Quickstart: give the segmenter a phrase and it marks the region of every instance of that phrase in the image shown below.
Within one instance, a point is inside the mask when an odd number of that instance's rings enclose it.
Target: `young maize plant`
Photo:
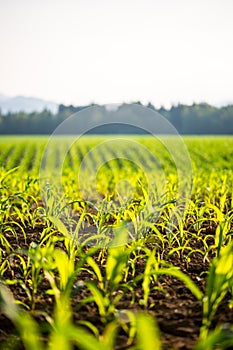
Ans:
[[[206,290],[205,295],[203,299],[203,320],[200,335],[201,339],[206,339],[208,335],[211,324],[214,316],[222,300],[225,296],[227,292],[232,294],[233,290],[233,242],[222,248],[218,256],[213,260],[208,273]]]

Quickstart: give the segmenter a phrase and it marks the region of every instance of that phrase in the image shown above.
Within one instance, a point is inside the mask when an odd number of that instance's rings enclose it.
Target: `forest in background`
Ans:
[[[210,105],[206,103],[194,104],[190,106],[182,104],[179,104],[168,109],[162,107],[157,109],[150,103],[145,106],[159,113],[169,121],[177,130],[181,134],[198,135],[207,134],[212,134],[233,135],[233,105],[230,105],[218,108]],[[54,114],[47,110],[40,112],[27,113],[22,112],[2,114],[0,111],[0,135],[21,135],[34,134],[43,135],[50,134],[64,121],[73,114],[81,111],[90,106],[66,106],[60,103],[57,114]],[[104,124],[106,125],[88,131],[89,134],[145,134],[145,131],[129,125],[107,123],[111,120],[114,120],[114,114],[117,111],[107,109],[103,106],[98,106],[98,115],[91,113],[90,118],[98,120],[99,125]],[[121,112],[125,113],[124,106],[127,106],[127,114],[134,113],[130,108],[130,105],[123,104],[118,107],[117,113]],[[68,134],[75,134],[79,132],[72,127],[64,133]],[[141,105],[141,102],[136,102],[136,104]],[[84,119],[81,123],[85,123]]]

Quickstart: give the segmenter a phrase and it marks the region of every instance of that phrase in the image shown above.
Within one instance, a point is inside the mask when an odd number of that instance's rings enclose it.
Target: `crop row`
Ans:
[[[10,330],[0,321],[3,348],[8,349],[13,339],[15,348],[19,347],[30,350],[55,349],[107,350],[128,348],[137,350],[172,348],[163,336],[167,321],[159,311],[160,306],[164,312],[169,301],[170,317],[175,319],[178,334],[186,333],[186,349],[204,350],[229,349],[233,346],[233,188],[232,150],[233,138],[209,138],[197,139],[193,137],[184,140],[188,150],[185,158],[179,151],[177,140],[165,139],[160,142],[149,137],[109,138],[86,137],[76,140],[70,148],[71,139],[60,137],[49,142],[44,138],[19,139],[9,138],[0,140],[0,159],[1,163],[0,182],[0,303],[2,315],[12,322]],[[187,309],[182,313],[182,306],[186,301]],[[181,163],[177,158],[177,153],[181,158]]]

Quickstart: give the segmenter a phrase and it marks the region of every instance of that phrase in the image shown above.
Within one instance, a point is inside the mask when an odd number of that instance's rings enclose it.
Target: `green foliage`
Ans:
[[[159,350],[162,349],[162,345],[160,339],[159,330],[156,322],[153,317],[147,314],[142,313],[137,315],[136,320],[137,340],[137,344],[136,349],[139,350],[155,349]]]
[[[168,109],[161,108],[157,109],[149,103],[147,107],[160,113],[172,123],[180,134],[226,134],[228,135],[233,133],[233,105],[219,108],[204,103],[196,104],[195,103],[191,106],[179,104]],[[0,134],[40,134],[51,134],[57,126],[67,118],[77,112],[81,111],[82,109],[91,106],[77,107],[60,105],[57,114],[53,115],[46,110],[39,113],[32,113],[28,114],[20,112],[18,113],[10,113],[6,116],[0,118]],[[144,133],[136,128],[126,125],[103,125],[114,116],[114,111],[107,111],[104,106],[97,106],[102,113],[101,120],[98,113],[93,113],[90,117],[93,123],[97,118],[102,127],[91,132],[98,134],[123,134],[121,133],[133,134]],[[134,111],[129,106],[127,110],[128,117],[134,116],[135,124],[137,126],[137,116],[133,115]],[[122,108],[122,114],[127,112],[123,109],[125,105],[121,105],[117,112],[119,114]],[[71,127],[66,133],[72,134],[75,128]],[[86,124],[86,120],[82,120],[82,124]],[[140,101],[135,103],[141,105]]]
[[[201,331],[201,337],[205,339],[207,337],[209,328],[211,325],[212,320],[218,308],[220,303],[226,294],[228,292],[232,292],[233,288],[233,242],[223,248],[222,249],[218,257],[213,260],[208,274],[206,291],[205,295],[203,299],[203,323]]]
[[[230,313],[233,306],[233,191],[232,156],[233,140],[229,138],[204,138],[200,140],[194,137],[184,138],[191,155],[194,170],[192,196],[187,198],[178,193],[178,180],[176,168],[166,149],[158,142],[156,148],[149,137],[134,138],[153,152],[158,152],[166,178],[165,188],[159,192],[156,186],[159,176],[151,165],[150,179],[154,180],[149,188],[141,170],[131,164],[115,158],[110,164],[103,161],[114,154],[115,149],[105,146],[94,158],[90,158],[87,170],[84,174],[85,186],[81,189],[76,179],[78,170],[84,156],[104,139],[86,136],[79,145],[75,144],[67,154],[63,165],[62,182],[63,193],[55,181],[52,185],[45,176],[45,186],[41,188],[39,181],[39,169],[46,138],[1,138],[0,147],[0,245],[1,311],[13,322],[26,349],[72,350],[76,345],[79,349],[113,350],[118,342],[117,334],[126,334],[128,348],[141,350],[162,348],[158,326],[154,317],[150,315],[157,302],[153,297],[156,291],[166,293],[166,284],[160,280],[179,280],[196,299],[197,303],[203,308],[202,325],[195,350],[226,349],[232,345],[232,325],[220,324],[213,328],[215,316],[224,298],[228,296]],[[196,257],[209,264],[204,273],[191,280],[187,273],[189,265]],[[57,156],[52,159],[51,169],[55,166],[66,149],[67,138],[56,138],[53,150]],[[97,324],[79,318],[78,312],[85,307],[96,308],[96,317],[101,321]],[[53,309],[49,314],[40,309],[40,300],[47,297],[53,299]],[[96,183],[88,172],[101,162],[105,164],[97,172]],[[127,292],[129,309],[122,308],[121,302]],[[25,298],[11,294],[15,287],[19,287]],[[194,105],[195,112],[199,117],[206,107]],[[44,331],[38,319],[43,317],[46,331],[46,342],[44,342]],[[200,279],[206,279],[206,288],[198,283]],[[96,194],[96,198],[88,199],[87,193]],[[127,188],[123,179],[129,180],[131,187]],[[180,106],[180,113],[188,113],[184,107]],[[173,258],[182,268],[172,265]],[[129,147],[128,154],[136,152]],[[46,206],[42,200],[43,196],[47,201]],[[144,158],[144,152],[137,157]],[[78,319],[73,320],[74,312]],[[141,293],[138,298],[138,288]],[[143,308],[144,312],[137,312]]]

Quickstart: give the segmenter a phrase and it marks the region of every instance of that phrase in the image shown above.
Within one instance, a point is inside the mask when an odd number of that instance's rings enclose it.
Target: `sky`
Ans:
[[[106,104],[139,101],[145,103],[152,102],[156,107],[180,103],[206,102],[216,105],[233,103],[233,0],[0,0],[0,93],[11,96],[21,95],[41,98],[59,103],[81,105],[92,103]]]

